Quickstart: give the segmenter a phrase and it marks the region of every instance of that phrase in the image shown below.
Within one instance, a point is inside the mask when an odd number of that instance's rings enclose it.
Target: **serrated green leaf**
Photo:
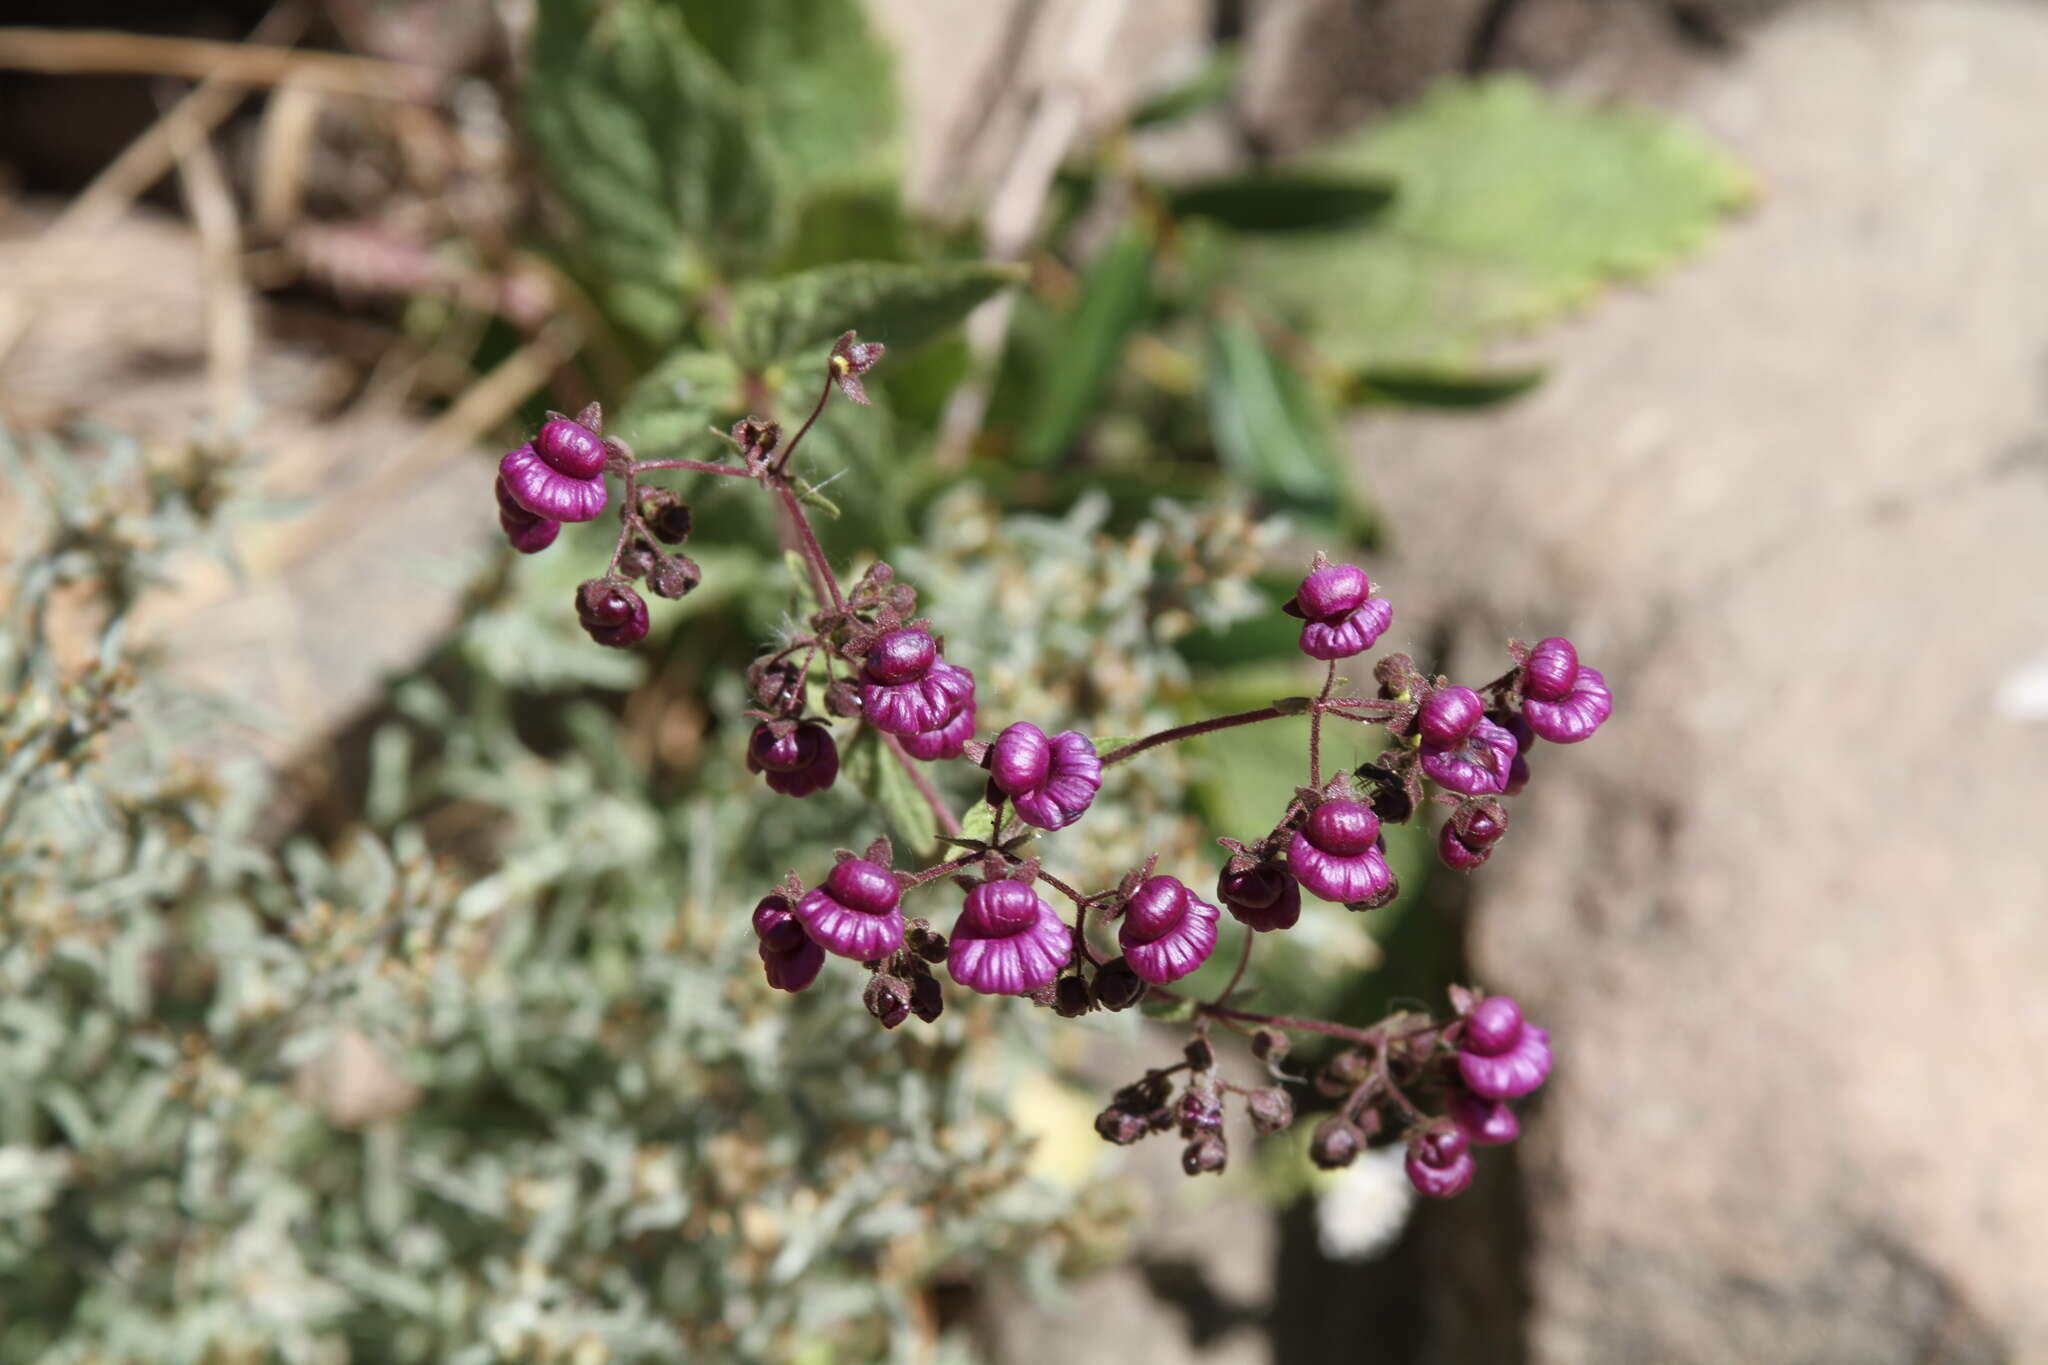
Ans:
[[[958,324],[981,303],[1024,278],[1019,268],[983,263],[902,264],[881,262],[846,262],[774,280],[749,282],[735,292],[730,336],[733,352],[743,365],[758,369],[810,347],[826,345],[847,330],[857,330],[863,339],[908,351]]]
[[[1475,409],[1505,402],[1526,393],[1540,383],[1546,374],[1542,367],[1490,371],[1419,365],[1381,365],[1361,367],[1344,377],[1343,400],[1354,404],[1382,403],[1451,409]]]
[[[1048,362],[1020,442],[1019,453],[1024,464],[1044,465],[1058,458],[1095,411],[1098,397],[1117,372],[1126,343],[1151,312],[1151,278],[1157,251],[1148,234],[1129,224],[1088,269],[1078,301],[1057,322],[1046,350]]]
[[[743,411],[739,370],[725,356],[685,347],[670,354],[634,386],[621,409],[612,416],[608,428],[626,440],[641,458],[669,458],[718,442],[711,429],[722,430]]]
[[[899,117],[891,48],[874,33],[861,5],[842,0],[674,0],[691,34],[748,96],[800,188],[893,178],[900,160]]]
[[[1169,188],[1163,192],[1169,210],[1176,218],[1204,218],[1241,232],[1282,233],[1354,228],[1372,221],[1388,210],[1396,197],[1395,183],[1387,177],[1348,176],[1302,172],[1263,172],[1215,179]]]
[[[937,844],[938,832],[934,814],[896,756],[885,751],[876,732],[864,727],[842,755],[842,773],[883,812],[895,840],[907,851],[921,856],[929,854]]]
[[[541,0],[531,48],[532,74],[524,89],[524,122],[550,182],[576,220],[579,263],[606,312],[624,328],[654,343],[670,339],[685,321],[690,300],[710,278],[770,257],[786,214],[778,158],[749,101],[691,37],[674,8],[653,0]]]
[[[1210,337],[1208,390],[1212,434],[1221,462],[1240,481],[1269,502],[1312,518],[1339,515],[1352,533],[1364,535],[1370,522],[1350,490],[1329,433],[1329,420],[1315,392],[1293,368],[1271,350],[1249,322],[1233,318],[1215,326]]]
[[[1320,350],[1346,363],[1466,363],[1486,340],[1581,305],[1611,281],[1645,277],[1698,248],[1721,220],[1750,197],[1750,179],[1741,166],[1706,140],[1663,118],[1624,109],[1577,106],[1519,76],[1441,85],[1412,108],[1385,120],[1318,162],[1332,170],[1392,177],[1400,191],[1374,231],[1307,235],[1246,244],[1245,285],[1300,318]]]

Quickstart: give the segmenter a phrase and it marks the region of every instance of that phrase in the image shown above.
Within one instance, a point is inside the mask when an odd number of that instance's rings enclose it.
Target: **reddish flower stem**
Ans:
[[[1266,707],[1257,710],[1231,714],[1175,727],[1146,736],[1119,747],[1102,757],[1103,766],[1110,766],[1146,750],[1203,734],[1281,717],[1287,713],[1276,707]]]
[[[753,478],[753,472],[743,467],[685,459],[668,459],[639,462],[631,467],[629,474],[634,477],[651,471],[676,470],[707,474]]]

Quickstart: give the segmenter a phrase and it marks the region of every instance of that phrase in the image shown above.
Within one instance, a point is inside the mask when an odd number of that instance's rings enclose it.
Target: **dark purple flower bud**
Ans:
[[[764,773],[768,787],[784,796],[803,797],[830,788],[839,772],[839,756],[833,736],[821,723],[806,720],[779,738],[768,723],[758,724],[749,740],[746,762],[749,772]]]
[[[1522,688],[1525,696],[1548,702],[1563,701],[1572,691],[1580,670],[1578,655],[1572,643],[1563,637],[1548,637],[1535,645],[1530,651],[1522,672]]]
[[[1003,730],[991,748],[988,764],[995,785],[1010,796],[1020,818],[1039,829],[1059,830],[1073,823],[1088,809],[1101,785],[1101,762],[1090,739],[1076,731],[1066,731],[1052,738],[1030,722],[1018,722]]]
[[[1232,916],[1255,931],[1266,932],[1290,928],[1298,921],[1300,910],[1300,887],[1292,873],[1279,860],[1267,860],[1243,871],[1233,873],[1227,865],[1219,876],[1217,895]]]
[[[1515,795],[1526,787],[1530,777],[1527,755],[1534,745],[1535,737],[1526,720],[1518,713],[1496,711],[1489,713],[1487,718],[1508,732],[1516,743],[1516,754],[1510,765],[1509,776],[1502,795]]]
[[[1345,799],[1334,799],[1319,804],[1289,844],[1288,864],[1299,883],[1315,895],[1334,902],[1347,904],[1372,900],[1391,891],[1394,877],[1377,845],[1379,820],[1368,805]]]
[[[1347,1049],[1332,1056],[1319,1071],[1316,1079],[1319,1090],[1333,1097],[1341,1096],[1355,1089],[1372,1075],[1372,1063],[1366,1053],[1357,1049]]]
[[[1425,744],[1441,748],[1455,745],[1469,734],[1484,716],[1484,704],[1476,691],[1462,686],[1452,686],[1437,690],[1424,701],[1418,712],[1417,728]]]
[[[1291,1049],[1291,1041],[1285,1033],[1277,1029],[1262,1026],[1253,1033],[1250,1044],[1250,1050],[1256,1058],[1275,1064],[1284,1060]]]
[[[561,522],[533,516],[522,509],[516,515],[501,509],[500,516],[501,526],[513,548],[523,554],[534,554],[546,549],[556,540],[561,528]]]
[[[618,571],[630,579],[644,578],[657,562],[657,552],[646,544],[640,543],[630,546],[621,552],[618,563]]]
[[[885,974],[876,974],[870,980],[863,994],[863,1003],[868,1012],[881,1023],[885,1029],[894,1029],[911,1016],[912,989],[909,984],[899,978]]]
[[[1200,900],[1174,877],[1159,874],[1144,881],[1127,900],[1119,930],[1119,943],[1132,970],[1151,984],[1163,985],[1195,970],[1207,960],[1217,944],[1219,909]]]
[[[1311,1161],[1321,1169],[1330,1170],[1349,1166],[1365,1148],[1366,1136],[1361,1129],[1341,1116],[1333,1116],[1322,1121],[1313,1134],[1310,1146]]]
[[[960,757],[965,745],[973,736],[976,714],[976,706],[971,675],[941,663],[933,672],[935,676],[941,669],[967,677],[967,692],[963,701],[944,723],[933,729],[902,737],[901,744],[905,752],[914,758],[927,761]]]
[[[911,1010],[922,1022],[933,1023],[942,1014],[944,1005],[942,989],[937,979],[927,972],[920,971],[911,976]]]
[[[1091,997],[1098,1007],[1112,1012],[1124,1010],[1138,1003],[1147,991],[1146,982],[1138,976],[1125,958],[1119,957],[1102,964],[1091,983]]]
[[[1437,846],[1440,859],[1447,868],[1459,871],[1471,871],[1483,864],[1492,853],[1489,845],[1473,846],[1461,835],[1452,823],[1446,822],[1439,831]]]
[[[1511,1108],[1503,1101],[1486,1099],[1454,1086],[1447,1096],[1447,1115],[1468,1137],[1473,1144],[1486,1146],[1505,1145],[1516,1140],[1520,1133],[1519,1122]]]
[[[1055,1013],[1064,1018],[1076,1018],[1090,1012],[1093,1006],[1088,983],[1079,975],[1065,975],[1056,982],[1053,1006]]]
[[[1387,600],[1371,597],[1371,582],[1363,570],[1348,564],[1327,564],[1313,570],[1305,578],[1289,606],[1291,613],[1304,618],[1299,645],[1303,652],[1322,661],[1352,657],[1370,648],[1391,624],[1392,610]]]
[[[1203,1132],[1187,1144],[1182,1153],[1182,1166],[1185,1174],[1192,1176],[1207,1173],[1222,1173],[1227,1163],[1228,1153],[1227,1144],[1220,1132]]]
[[[971,673],[940,661],[935,640],[924,630],[904,628],[882,634],[864,660],[861,696],[863,715],[879,730],[901,736],[913,736],[940,730],[955,722],[964,707],[971,706],[974,688]]]
[[[1476,1005],[1463,1021],[1458,1047],[1457,1066],[1467,1088],[1482,1098],[1493,1100],[1515,1099],[1530,1093],[1543,1085],[1553,1065],[1547,1030],[1526,1023],[1516,1002],[1505,996],[1490,996]]]
[[[1602,672],[1580,665],[1570,692],[1562,700],[1552,702],[1525,696],[1523,714],[1533,734],[1554,743],[1576,743],[1590,737],[1612,713],[1612,698]]]
[[[1409,1141],[1405,1169],[1411,1183],[1418,1192],[1429,1197],[1446,1198],[1456,1195],[1469,1186],[1476,1168],[1465,1133],[1451,1121],[1439,1119],[1419,1130]]]
[[[948,970],[957,982],[981,994],[1025,995],[1052,983],[1073,953],[1072,931],[1030,885],[1018,880],[998,880],[977,885],[968,893],[963,911],[950,936]]]
[[[645,602],[634,590],[622,583],[607,579],[591,579],[580,585],[576,598],[579,621],[592,639],[601,644],[614,647],[626,647],[643,640],[649,631],[650,619]]]
[[[853,684],[844,680],[836,680],[827,687],[825,694],[825,707],[832,715],[843,718],[851,718],[861,714],[859,692]]]
[[[1113,1105],[1099,1113],[1095,1125],[1097,1133],[1107,1141],[1121,1146],[1133,1144],[1153,1131],[1147,1115],[1128,1111]]]
[[[837,864],[822,885],[806,894],[797,905],[795,913],[813,939],[831,953],[861,961],[878,960],[902,946],[905,921],[899,907],[900,890],[894,876],[886,869],[866,859],[851,859]]]
[[[665,599],[676,600],[685,596],[701,582],[701,571],[696,563],[686,556],[678,554],[658,556],[648,572],[648,585],[655,594]]]
[[[1187,1043],[1184,1048],[1184,1059],[1193,1072],[1205,1072],[1213,1069],[1215,1058],[1214,1048],[1207,1038],[1198,1036]]]
[[[608,498],[607,484],[602,476],[584,479],[572,478],[557,471],[539,456],[531,445],[524,445],[506,454],[501,461],[499,472],[513,500],[522,508],[533,515],[563,522],[582,522],[595,519],[604,511]]]
[[[1293,1101],[1287,1092],[1277,1087],[1252,1090],[1245,1097],[1246,1111],[1255,1131],[1263,1135],[1270,1135],[1284,1130],[1292,1124],[1295,1114]]]
[[[607,454],[602,439],[582,424],[566,418],[555,418],[544,423],[534,443],[534,448],[541,458],[557,472],[572,479],[589,480],[599,475],[604,469]]]
[[[760,941],[757,949],[770,987],[794,993],[805,989],[814,981],[823,965],[824,952],[805,932],[790,910],[787,898],[772,894],[758,904],[753,915],[753,927]]]
[[[1514,735],[1491,721],[1480,718],[1461,739],[1448,746],[1438,746],[1425,737],[1420,761],[1424,773],[1447,790],[1472,796],[1501,793],[1507,788],[1518,747]]]
[[[936,963],[945,961],[949,948],[946,936],[931,930],[928,924],[920,920],[910,924],[906,934],[906,946],[915,955],[925,962]]]

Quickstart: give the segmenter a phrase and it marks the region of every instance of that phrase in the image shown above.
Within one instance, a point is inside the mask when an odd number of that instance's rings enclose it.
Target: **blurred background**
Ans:
[[[2048,7],[2030,0],[403,0],[17,1],[0,10],[0,1362],[1113,1362],[2048,1361],[2048,857],[2048,94]],[[1556,1075],[1462,1199],[1413,1208],[1395,1158],[1314,1174],[1297,1135],[1234,1143],[1223,1177],[1186,1181],[1167,1143],[1112,1149],[1090,1127],[1111,1090],[1180,1048],[1171,1022],[955,1000],[938,1025],[881,1032],[842,970],[793,999],[762,984],[746,913],[765,888],[881,833],[930,849],[932,824],[872,761],[811,802],[780,801],[744,772],[743,665],[800,608],[761,507],[685,479],[705,583],[630,653],[592,646],[570,607],[611,533],[572,526],[545,556],[515,557],[492,524],[491,463],[550,410],[597,401],[643,456],[713,457],[712,424],[807,411],[830,339],[848,325],[891,346],[864,410],[837,403],[804,445],[827,549],[846,566],[886,555],[980,680],[983,716],[1127,735],[1304,690],[1284,601],[1314,550],[1361,559],[1397,610],[1388,646],[1466,680],[1498,674],[1506,638],[1570,634],[1619,697],[1597,744],[1544,751],[1507,843],[1471,877],[1431,869],[1427,831],[1396,831],[1402,899],[1362,920],[1317,904],[1254,965],[1260,1008],[1362,1021],[1463,979],[1515,994],[1557,1039]],[[1153,850],[1197,888],[1287,800],[1296,739],[1262,726],[1146,757],[1046,857],[1070,879],[1105,886]]]

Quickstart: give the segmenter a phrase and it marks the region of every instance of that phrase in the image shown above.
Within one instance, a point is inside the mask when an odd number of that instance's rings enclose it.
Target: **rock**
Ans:
[[[1490,676],[1502,634],[1570,633],[1615,686],[1617,719],[1589,745],[1541,749],[1510,840],[1472,884],[1480,980],[1518,995],[1558,1039],[1559,1070],[1521,1150],[1533,1245],[1526,1322],[1499,1323],[1489,1349],[1542,1362],[1989,1360],[2047,1354],[2048,1096],[2040,1061],[2048,1047],[2048,858],[2042,857],[2048,723],[2014,698],[2048,640],[2048,132],[2038,78],[2048,67],[2048,10],[1982,0],[1809,6],[1756,31],[1742,60],[1713,69],[1671,100],[1758,169],[1762,202],[1697,264],[1530,345],[1554,373],[1533,396],[1489,419],[1383,418],[1362,429],[1359,456],[1403,548],[1384,574],[1409,623],[1459,617],[1456,672]]]

